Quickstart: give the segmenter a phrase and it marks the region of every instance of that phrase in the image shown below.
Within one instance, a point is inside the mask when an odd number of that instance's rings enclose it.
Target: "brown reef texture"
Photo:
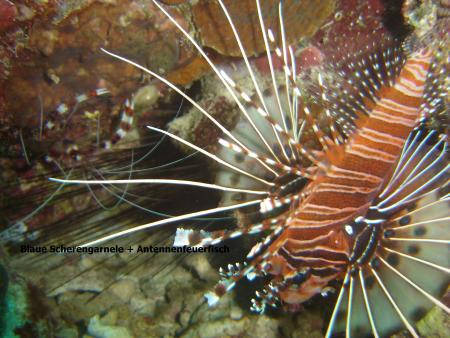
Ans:
[[[172,69],[181,60],[189,57],[189,52],[181,48],[178,43],[178,34],[165,17],[151,3],[135,1],[121,1],[120,5],[94,1],[83,9],[75,11],[57,23],[47,20],[35,20],[28,33],[27,46],[30,61],[19,60],[12,69],[8,79],[3,85],[8,101],[5,110],[9,112],[21,112],[20,118],[9,117],[19,125],[38,126],[38,97],[44,111],[51,111],[61,102],[70,102],[76,94],[87,92],[99,87],[107,87],[113,96],[123,100],[141,85],[142,74],[131,66],[113,59],[100,51],[102,47],[120,54],[159,71],[165,72]],[[183,18],[173,10],[173,14],[180,22]]]
[[[13,199],[23,194],[30,196],[42,194],[48,185],[45,179],[31,182],[30,178],[42,175],[52,167],[43,161],[46,155],[50,155],[64,167],[74,165],[72,158],[64,157],[68,145],[76,145],[85,158],[90,159],[98,148],[98,140],[108,139],[117,127],[119,114],[125,100],[151,80],[133,67],[117,60],[101,52],[100,48],[106,48],[163,73],[188,62],[193,56],[191,49],[181,46],[179,34],[164,15],[150,2],[126,0],[118,3],[101,1],[70,1],[57,6],[56,2],[20,1],[14,3],[2,0],[0,18],[2,24],[0,32],[0,135],[3,141],[0,150],[1,179],[14,187],[13,191],[8,190]],[[111,95],[76,105],[76,96],[106,87]],[[61,203],[59,212],[47,215],[47,221],[60,219],[74,208]],[[1,219],[17,219],[9,207],[13,201],[9,198],[3,198],[0,205],[8,209]],[[69,105],[69,111],[64,116],[55,111],[60,103]],[[182,25],[187,25],[177,9],[172,9],[172,13]],[[51,131],[45,125],[49,119],[56,125]],[[42,213],[36,217],[36,224],[44,222]],[[22,213],[27,213],[35,207],[31,203]],[[80,207],[86,203],[78,201]]]
[[[203,46],[209,47],[224,55],[231,56],[241,56],[240,51],[229,23],[220,6],[216,1],[198,1],[192,8],[193,18],[194,23],[198,30]],[[335,6],[335,0],[301,1],[288,1],[283,1],[283,11],[287,43],[295,43],[305,38],[312,37],[323,24],[328,16],[333,13]],[[261,37],[261,33],[256,4],[254,0],[245,0],[241,1],[225,0],[224,4],[230,13],[248,56],[256,56],[265,50],[264,42]],[[280,33],[280,27],[278,17],[278,0],[273,0],[261,1],[261,9],[267,30],[271,28],[276,38]]]
[[[351,0],[346,1],[338,1],[334,13],[320,29],[311,40],[311,44],[319,48],[325,57],[323,61],[325,65],[330,62],[335,63],[341,61],[348,62],[362,53],[369,53],[378,47],[380,43],[386,43],[387,40],[392,40],[394,37],[402,39],[408,31],[403,18],[399,15],[400,7],[400,1],[371,0],[372,1]]]

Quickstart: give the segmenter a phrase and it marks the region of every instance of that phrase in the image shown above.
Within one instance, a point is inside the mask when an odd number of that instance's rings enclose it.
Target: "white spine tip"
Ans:
[[[249,281],[253,281],[257,276],[257,274],[253,272],[251,272],[247,274],[246,277]]]
[[[178,228],[176,231],[175,237],[174,241],[173,246],[176,247],[188,246],[190,243],[189,239],[189,235],[193,233],[193,230],[189,229]]]
[[[98,88],[96,91],[96,95],[98,96],[106,94],[110,93],[109,92],[106,88]]]
[[[66,104],[60,104],[57,108],[58,113],[63,114],[65,114],[68,110],[68,108]]]
[[[213,307],[218,303],[219,299],[219,298],[216,294],[212,292],[209,292],[204,295],[204,296],[207,301],[209,307]]]
[[[344,225],[346,226],[344,227],[347,234],[351,236],[354,234],[353,228],[352,226],[347,224],[348,225]]]
[[[221,138],[218,139],[219,144],[223,146],[224,147],[228,148],[230,147],[230,143],[227,141]]]

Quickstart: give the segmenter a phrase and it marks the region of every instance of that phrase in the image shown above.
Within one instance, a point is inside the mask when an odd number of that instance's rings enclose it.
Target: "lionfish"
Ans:
[[[57,182],[87,184],[165,184],[186,185],[222,191],[224,195],[221,206],[164,219],[108,235],[81,245],[90,246],[132,233],[162,226],[167,224],[227,211],[237,211],[240,222],[238,228],[208,232],[178,228],[173,245],[210,246],[245,235],[258,236],[262,238],[249,252],[244,263],[229,265],[227,271],[221,269],[221,279],[213,291],[204,295],[208,304],[213,306],[242,279],[264,278],[267,283],[252,301],[252,310],[261,313],[269,306],[280,306],[293,311],[315,296],[333,291],[335,284],[337,298],[325,336],[345,332],[346,336],[361,336],[370,332],[376,337],[385,336],[403,327],[414,337],[419,337],[413,324],[427,308],[436,305],[449,315],[450,309],[437,298],[446,290],[449,280],[449,197],[448,190],[449,170],[446,135],[426,128],[425,123],[433,112],[433,105],[443,85],[434,81],[432,69],[437,47],[414,39],[400,47],[389,47],[347,64],[343,83],[337,85],[319,73],[315,82],[316,96],[312,101],[298,82],[293,48],[287,44],[281,0],[278,7],[279,33],[275,34],[264,22],[260,1],[256,0],[259,23],[269,65],[271,90],[264,90],[224,2],[218,0],[230,25],[255,92],[253,96],[232,79],[232,74],[214,64],[202,48],[161,4],[153,1],[203,56],[235,102],[242,115],[233,129],[227,128],[186,93],[155,72],[109,51],[104,52],[136,67],[156,78],[181,95],[215,125],[222,133],[215,151],[206,150],[173,133],[149,125],[150,130],[163,134],[208,157],[220,166],[214,183],[170,179],[111,180],[89,181],[52,179]],[[281,74],[275,69],[274,58],[283,65]],[[315,141],[307,140],[305,134],[309,131]]]

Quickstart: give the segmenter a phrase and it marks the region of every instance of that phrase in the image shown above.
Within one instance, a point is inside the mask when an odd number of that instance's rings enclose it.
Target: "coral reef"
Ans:
[[[0,264],[0,336],[6,338],[11,338],[52,337],[54,333],[53,319],[55,318],[48,301],[42,292],[36,286],[15,273],[6,270],[6,267]]]
[[[212,48],[223,55],[232,56],[240,56],[241,54],[229,24],[221,8],[217,2],[199,1],[192,7],[193,21],[198,30],[203,46]],[[312,37],[334,10],[335,1],[329,0],[323,0],[314,2],[305,2],[285,1],[283,5],[284,20],[287,28],[287,43],[294,43],[306,38]],[[223,2],[234,21],[237,30],[242,38],[242,43],[248,55],[253,56],[265,51],[264,41],[259,38],[259,23],[255,1],[247,0],[237,2],[228,0]],[[278,1],[274,0],[263,1],[261,10],[267,26],[271,28],[277,35],[279,31],[279,24],[277,20]]]

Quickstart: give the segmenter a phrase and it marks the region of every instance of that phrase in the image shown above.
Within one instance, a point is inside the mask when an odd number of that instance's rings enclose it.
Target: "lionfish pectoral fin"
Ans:
[[[413,337],[420,337],[413,325],[419,319],[435,304],[448,314],[450,310],[433,295],[439,294],[449,284],[448,272],[443,271],[419,262],[411,261],[404,257],[394,258],[390,256],[383,258],[381,254],[373,260],[369,266],[356,270],[349,279],[342,291],[341,303],[337,306],[335,322],[329,333],[346,332],[349,337],[360,337],[370,333],[377,337],[389,336],[402,328],[406,329]],[[444,281],[437,284],[436,281]]]
[[[376,337],[387,336],[404,327],[414,338],[420,336],[413,326],[433,305],[450,315],[450,310],[439,298],[445,291],[450,281],[450,241],[448,228],[450,224],[450,200],[448,192],[450,171],[446,150],[447,145],[444,137],[436,137],[436,132],[424,133],[420,129],[413,132],[409,140],[405,145],[396,167],[389,180],[370,209],[377,211],[377,218],[385,219],[382,223],[383,231],[377,249],[369,263],[355,267],[353,272],[348,274],[337,303],[329,335],[334,332],[347,332],[348,336],[361,336],[365,333],[371,333]]]
[[[441,135],[433,131],[425,133],[420,127],[411,134],[409,139],[403,148],[402,152],[391,178],[387,181],[383,190],[379,195],[375,204],[379,211],[391,215],[397,210],[402,210],[410,204],[419,199],[425,196],[436,188],[444,188],[448,183],[450,176],[449,164],[447,156],[447,140],[445,135]]]
[[[377,337],[387,336],[404,327],[413,337],[419,337],[417,330],[413,327],[414,323],[419,320],[434,304],[449,314],[449,309],[436,298],[448,284],[449,280],[448,269],[435,267],[420,261],[415,261],[391,252],[387,255],[380,251],[367,267],[359,270],[353,288],[353,297],[348,295],[347,299],[352,299],[350,310],[347,301],[340,329],[347,328],[347,332],[351,335],[359,337],[364,333],[371,333]]]
[[[380,245],[377,256],[379,263],[378,274],[380,279],[384,281],[386,287],[405,318],[411,325],[422,317],[433,306],[437,306],[450,315],[450,309],[438,299],[444,293],[450,281],[450,244],[448,227],[449,223],[449,198],[440,196],[440,187],[433,191],[429,192],[412,206],[412,210],[392,220],[395,227],[385,230],[385,238]],[[408,328],[403,319],[401,323],[397,320],[398,324]]]
[[[374,323],[374,317],[385,322],[389,320],[395,313],[388,301],[384,296],[382,290],[373,288],[374,282],[373,276],[368,274],[366,269],[356,269],[349,273],[347,279],[343,284],[338,299],[335,310],[335,317],[331,319],[330,325],[327,334],[328,337],[335,333],[346,332],[346,337],[362,337],[371,332],[375,337],[379,337],[379,332]],[[378,297],[377,304],[374,304],[373,297]]]
[[[450,281],[450,240],[449,236],[450,214],[448,190],[450,173],[447,155],[447,145],[445,137],[439,137],[435,132],[420,134],[420,129],[412,134],[410,140],[405,146],[397,167],[390,181],[375,204],[378,211],[388,217],[384,225],[384,233],[372,264],[371,271],[377,281],[377,287],[382,287],[384,293],[394,308],[397,315],[387,320],[377,320],[377,315],[373,316],[382,334],[402,325],[414,336],[418,334],[411,325],[424,315],[432,306],[437,306],[449,315],[450,309],[438,299],[445,291]],[[369,297],[376,305],[380,297]]]
[[[405,277],[430,295],[436,297],[443,292],[449,282],[450,242],[449,233],[450,207],[449,188],[450,168],[447,155],[447,145],[445,137],[439,137],[433,132],[420,136],[420,130],[415,133],[406,145],[395,172],[376,203],[376,210],[389,216],[384,225],[384,233],[378,254],[394,269],[404,275],[396,274],[401,278]]]

